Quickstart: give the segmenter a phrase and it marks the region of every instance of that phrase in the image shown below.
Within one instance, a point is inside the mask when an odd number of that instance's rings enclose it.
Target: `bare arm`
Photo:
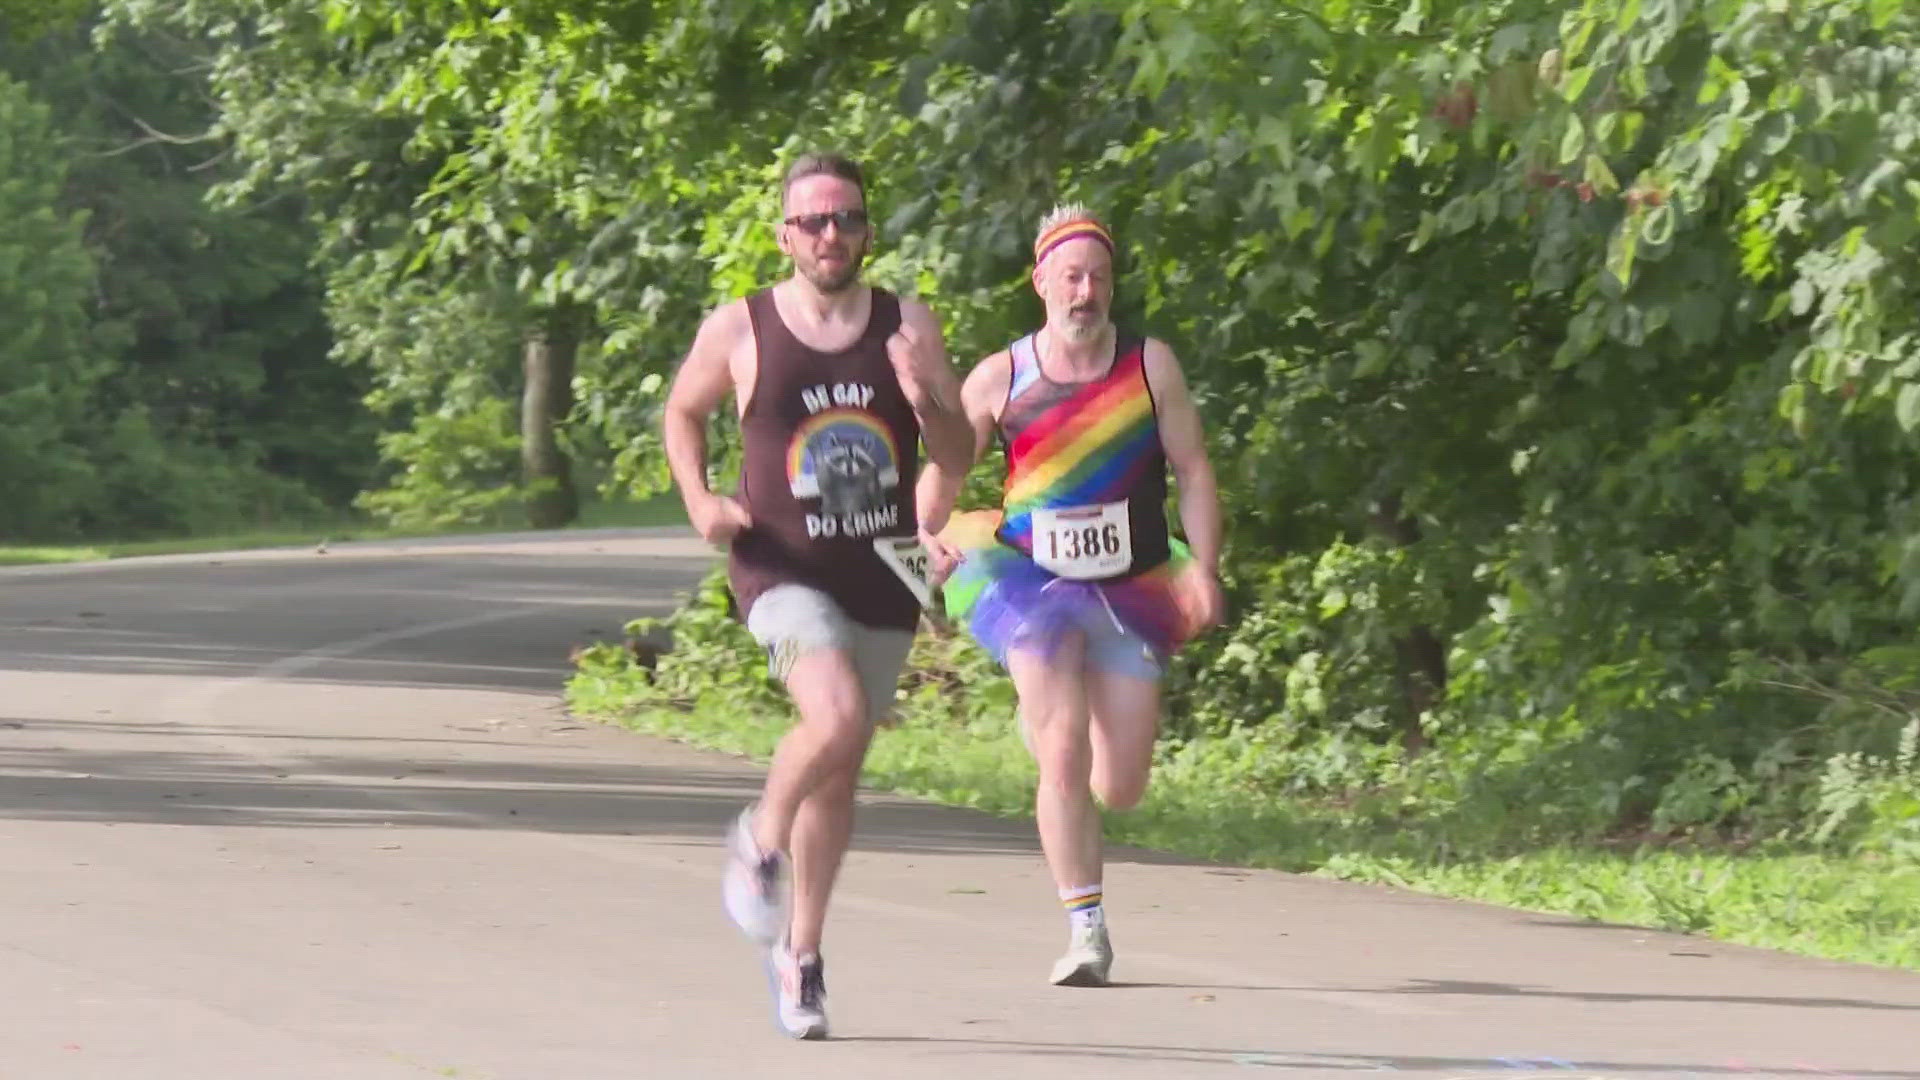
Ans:
[[[726,539],[712,534],[716,498],[707,485],[707,425],[718,408],[735,390],[730,363],[732,352],[745,325],[744,309],[737,301],[710,312],[700,326],[694,342],[676,374],[663,409],[662,435],[669,468],[692,522],[708,540]]]
[[[1188,543],[1197,560],[1209,575],[1217,575],[1222,534],[1222,525],[1216,480],[1206,448],[1202,426],[1180,367],[1168,345],[1149,338],[1144,357],[1146,374],[1153,396],[1161,439],[1177,484],[1179,512]]]
[[[901,299],[901,316],[916,348],[916,376],[908,390],[930,461],[963,476],[972,463],[974,438],[961,406],[961,384],[945,347],[943,331],[936,316],[923,302]]]
[[[967,454],[958,466],[931,460],[923,470],[916,489],[917,513],[922,526],[928,533],[938,533],[947,523],[967,474],[984,453],[992,435],[999,405],[1005,398],[1011,369],[1007,353],[1001,352],[987,358],[975,366],[959,389],[960,413],[966,428]]]

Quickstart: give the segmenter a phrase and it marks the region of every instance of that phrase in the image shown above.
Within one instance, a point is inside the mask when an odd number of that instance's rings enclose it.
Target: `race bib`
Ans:
[[[1081,580],[1099,579],[1113,576],[1126,570],[1132,563],[1130,520],[1126,501],[1101,505],[1069,508],[1037,509],[1032,512],[1033,555],[1036,563],[1060,577]]]
[[[881,559],[912,591],[924,608],[935,609],[930,582],[930,555],[915,537],[877,537],[872,540],[874,549]]]

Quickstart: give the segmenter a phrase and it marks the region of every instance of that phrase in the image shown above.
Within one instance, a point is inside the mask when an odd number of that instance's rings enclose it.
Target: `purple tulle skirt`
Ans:
[[[1198,631],[1194,605],[1182,580],[1192,554],[1176,537],[1172,542],[1173,557],[1162,565],[1131,577],[1102,581],[1083,581],[1058,577],[994,536],[1000,517],[999,511],[977,511],[955,515],[941,537],[962,551],[963,559],[943,588],[947,615],[964,627],[1003,666],[1012,648],[1049,655],[1056,641],[1073,629],[1097,635],[1118,629],[1139,640],[1163,663]]]

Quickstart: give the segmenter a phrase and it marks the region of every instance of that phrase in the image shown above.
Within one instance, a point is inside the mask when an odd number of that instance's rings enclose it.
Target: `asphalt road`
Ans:
[[[757,766],[569,718],[558,697],[572,645],[615,635],[623,619],[664,611],[712,557],[674,533],[635,531],[162,559],[0,573],[0,1080],[298,1080],[848,1077],[1506,1077],[1529,1071],[1569,1080],[1819,1076],[1920,1080],[1920,977],[1341,883],[1119,851],[1106,884],[1122,986],[1054,989],[1044,979],[1066,931],[1028,826],[877,795],[866,797],[826,946],[833,1041],[791,1044],[774,1031],[761,968],[718,904],[719,835],[757,786]]]

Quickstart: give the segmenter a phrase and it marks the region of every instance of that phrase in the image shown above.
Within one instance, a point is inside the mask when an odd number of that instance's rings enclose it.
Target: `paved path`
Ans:
[[[826,951],[835,1042],[793,1045],[774,1034],[757,961],[718,908],[717,836],[758,783],[753,765],[569,719],[557,698],[571,646],[616,634],[622,619],[664,611],[711,557],[672,533],[625,532],[148,560],[0,575],[0,1080],[281,1080],[917,1077],[1511,1077],[1525,1070],[1570,1080],[1815,1076],[1920,1080],[1920,977],[1337,883],[1122,852],[1107,882],[1122,987],[1058,990],[1043,981],[1065,931],[1027,826],[875,795],[866,800]]]

